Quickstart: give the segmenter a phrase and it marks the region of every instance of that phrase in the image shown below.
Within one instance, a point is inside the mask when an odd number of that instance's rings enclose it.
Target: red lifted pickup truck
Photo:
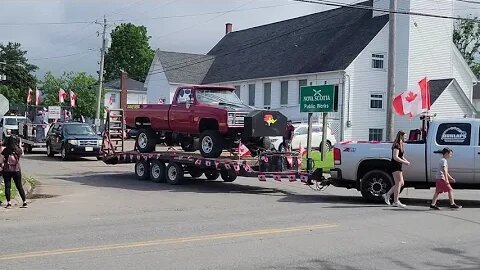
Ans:
[[[268,137],[258,138],[247,138],[243,137],[244,123],[244,118],[255,109],[241,102],[234,92],[235,88],[222,86],[200,85],[178,87],[171,104],[155,104],[127,105],[125,116],[127,128],[138,129],[136,143],[137,149],[144,153],[153,152],[157,143],[164,143],[169,146],[180,145],[184,151],[189,152],[200,150],[203,157],[212,158],[219,157],[224,149],[232,149],[238,146],[239,138],[254,153],[260,148],[272,148]]]

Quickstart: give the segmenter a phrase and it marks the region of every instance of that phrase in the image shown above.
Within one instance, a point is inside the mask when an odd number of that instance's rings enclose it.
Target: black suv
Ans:
[[[56,153],[60,153],[63,160],[68,160],[71,156],[81,157],[94,156],[98,158],[102,155],[100,153],[102,142],[102,138],[96,134],[90,125],[84,123],[70,122],[66,122],[64,123],[56,123],[51,126],[48,132],[46,141],[48,157],[53,157]]]

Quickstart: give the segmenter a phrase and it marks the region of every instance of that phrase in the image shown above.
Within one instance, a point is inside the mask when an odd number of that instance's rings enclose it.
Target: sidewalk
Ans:
[[[35,186],[35,182],[34,179],[28,176],[23,176],[23,187],[27,196],[27,201],[29,196],[33,191]],[[13,205],[21,205],[22,201],[20,197],[14,184],[13,182],[12,185],[12,190],[11,192],[12,196],[11,200]],[[0,184],[0,201],[2,202],[2,206],[6,204],[4,182],[3,184],[3,179],[1,179]]]

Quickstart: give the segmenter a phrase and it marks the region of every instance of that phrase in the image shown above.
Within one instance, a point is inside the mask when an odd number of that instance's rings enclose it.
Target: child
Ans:
[[[431,203],[430,208],[436,210],[441,210],[437,205],[437,201],[438,197],[441,193],[447,192],[448,194],[451,209],[458,209],[463,208],[455,203],[453,196],[453,190],[449,182],[455,182],[455,179],[449,174],[448,170],[448,166],[447,159],[451,159],[453,152],[450,148],[445,148],[442,150],[443,158],[440,160],[438,170],[435,176],[436,182],[436,190]]]

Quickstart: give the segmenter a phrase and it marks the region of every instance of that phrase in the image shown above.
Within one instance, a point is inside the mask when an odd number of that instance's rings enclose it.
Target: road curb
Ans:
[[[24,177],[23,178],[23,187],[25,191],[27,198],[33,193],[35,186],[35,180],[32,178],[28,176]],[[13,205],[20,205],[23,203],[20,196],[19,195],[17,191],[11,199]],[[3,196],[5,191],[3,181],[0,185],[0,194],[1,192]],[[5,204],[4,200],[3,202],[2,200],[2,204]],[[14,185],[13,182],[12,185]]]

